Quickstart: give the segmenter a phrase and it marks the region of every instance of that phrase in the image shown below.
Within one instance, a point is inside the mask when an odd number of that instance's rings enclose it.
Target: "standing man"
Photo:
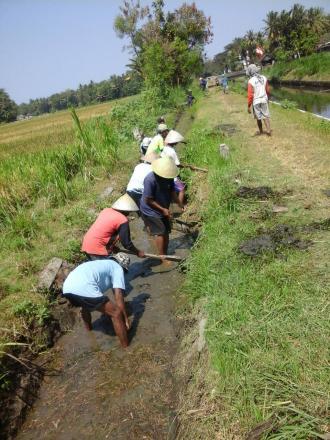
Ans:
[[[127,332],[129,329],[129,323],[125,307],[123,296],[125,289],[124,273],[123,270],[128,271],[130,260],[126,254],[119,253],[106,260],[101,260],[86,262],[76,267],[67,277],[63,285],[63,297],[69,300],[72,305],[76,307],[81,307],[81,315],[87,331],[92,331],[91,311],[98,311],[110,317],[114,327],[115,332],[124,348],[128,346],[128,339]],[[115,299],[115,303],[111,302],[104,292],[112,288]]]
[[[142,218],[148,231],[155,238],[155,242],[159,255],[166,255],[168,250],[169,234],[171,231],[171,221],[172,215],[169,208],[172,201],[175,201],[183,210],[183,205],[178,199],[174,185],[174,179],[178,174],[178,169],[171,157],[165,156],[152,162],[152,172],[147,175],[144,181],[144,190],[140,205]]]
[[[136,248],[133,243],[130,236],[130,230],[127,216],[129,212],[138,211],[139,209],[133,199],[127,193],[118,199],[112,206],[112,208],[106,208],[102,210],[96,220],[84,236],[81,250],[86,253],[90,260],[109,259],[116,250],[116,245],[119,240],[124,248],[142,258],[144,257],[144,252]]]
[[[271,137],[270,120],[270,115],[269,111],[268,100],[270,93],[269,85],[266,77],[258,73],[260,69],[254,64],[250,64],[247,68],[247,74],[250,78],[248,82],[248,113],[251,113],[251,107],[253,104],[253,110],[254,116],[257,121],[259,132],[256,133],[256,135],[263,135],[263,130],[262,121],[263,119],[266,129],[266,134]]]
[[[160,154],[164,147],[164,140],[166,137],[169,131],[167,125],[163,123],[160,123],[157,128],[157,130],[158,134],[152,138],[147,150],[146,155],[148,155],[153,152],[159,154]]]

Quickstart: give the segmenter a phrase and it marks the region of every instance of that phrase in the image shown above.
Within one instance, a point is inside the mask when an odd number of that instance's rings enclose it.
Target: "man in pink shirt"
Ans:
[[[124,248],[142,258],[144,257],[144,252],[136,248],[133,243],[130,236],[130,230],[127,215],[132,211],[138,211],[138,208],[134,201],[129,195],[125,194],[114,203],[111,208],[106,208],[102,210],[96,220],[84,236],[81,250],[86,253],[90,260],[106,259],[113,254],[116,249],[116,244],[120,241]]]

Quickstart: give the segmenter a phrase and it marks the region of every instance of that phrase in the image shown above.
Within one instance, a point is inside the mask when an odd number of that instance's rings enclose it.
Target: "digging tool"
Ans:
[[[145,257],[149,258],[153,258],[161,260],[166,260],[180,262],[184,260],[184,258],[174,255],[160,255],[148,253],[145,253]],[[134,253],[129,251],[125,249],[121,249],[118,251],[130,254],[135,255]]]
[[[182,167],[191,169],[191,170],[195,171],[208,172],[208,169],[199,167],[189,164],[181,164]]]
[[[155,254],[145,253],[145,257],[153,258],[163,260],[175,261],[179,262],[183,261],[183,258],[175,255],[159,255]]]

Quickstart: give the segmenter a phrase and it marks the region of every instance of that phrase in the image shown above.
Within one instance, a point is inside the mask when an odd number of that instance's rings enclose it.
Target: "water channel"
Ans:
[[[328,118],[330,118],[330,90],[309,90],[301,87],[297,88],[277,86],[273,85],[271,89],[272,100],[279,102],[283,102],[284,100],[288,100],[297,103],[297,108],[306,111]]]

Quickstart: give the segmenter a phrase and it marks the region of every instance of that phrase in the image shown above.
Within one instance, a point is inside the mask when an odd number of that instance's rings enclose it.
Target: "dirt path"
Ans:
[[[175,266],[163,273],[153,260],[143,260],[133,257],[131,267],[126,280],[127,286],[127,301],[134,320],[131,332],[132,342],[127,351],[119,348],[110,321],[95,312],[93,318],[93,332],[86,333],[79,318],[73,330],[62,338],[53,353],[57,374],[46,378],[41,388],[40,396],[17,437],[20,440],[41,438],[50,440],[103,439],[174,439],[175,429],[176,385],[172,373],[172,360],[177,348],[176,325],[173,316],[174,300],[173,296],[181,282],[182,276]],[[142,230],[143,224],[141,220],[137,219],[131,223],[132,237],[140,248],[150,252],[153,250],[151,241]],[[171,235],[170,249],[183,257],[191,245],[190,237],[177,232]]]

